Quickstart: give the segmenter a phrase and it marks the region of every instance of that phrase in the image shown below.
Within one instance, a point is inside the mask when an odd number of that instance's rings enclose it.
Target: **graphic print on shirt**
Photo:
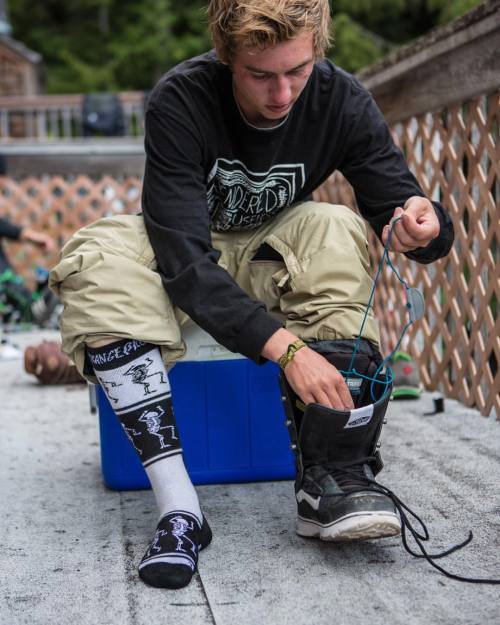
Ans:
[[[305,181],[305,168],[303,163],[275,165],[265,172],[252,172],[239,160],[218,159],[207,177],[207,199],[212,228],[219,231],[257,227],[294,202]]]

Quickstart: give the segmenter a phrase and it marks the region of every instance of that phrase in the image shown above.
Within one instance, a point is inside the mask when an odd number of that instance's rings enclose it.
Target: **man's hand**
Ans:
[[[293,359],[285,368],[285,375],[289,383],[305,404],[312,403],[318,403],[328,407],[340,410],[352,410],[354,406],[351,395],[344,379],[338,370],[321,355],[307,346],[297,351]]]
[[[312,403],[318,403],[328,407],[340,410],[352,410],[354,406],[350,393],[343,377],[336,368],[321,355],[306,346],[298,350],[291,361],[286,366],[284,372],[287,380],[293,389],[305,404]],[[285,329],[281,329],[272,335],[265,345],[261,355],[276,362],[286,352],[288,345],[294,342],[297,337]]]
[[[420,247],[424,247],[430,243],[439,233],[440,227],[439,221],[432,204],[428,199],[418,196],[412,196],[405,202],[404,209],[400,207],[396,208],[390,223],[383,228],[382,235],[382,242],[386,245],[389,232],[393,222],[396,218],[401,217],[394,227],[391,238],[390,250],[398,252],[408,252]]]
[[[22,228],[20,239],[23,241],[27,241],[43,249],[43,251],[50,252],[55,249],[55,245],[53,240],[50,236],[45,233],[36,231],[29,228]]]

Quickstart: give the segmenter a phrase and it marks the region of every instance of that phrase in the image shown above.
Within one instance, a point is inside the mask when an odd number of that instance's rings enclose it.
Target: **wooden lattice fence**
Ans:
[[[139,213],[142,182],[138,177],[116,177],[104,176],[96,181],[84,175],[73,177],[52,176],[32,177],[17,180],[0,175],[0,216],[9,218],[15,223],[21,225],[30,225],[53,236],[58,251],[76,229],[101,217],[119,213]],[[55,251],[49,255],[42,256],[36,248],[30,245],[11,242],[4,242],[9,258],[16,271],[24,277],[29,286],[33,286],[34,276],[34,268],[38,265],[51,268],[57,261],[59,252]]]
[[[500,119],[500,92],[497,92],[406,120],[393,128],[393,135],[428,197],[441,201],[450,212],[455,228],[455,243],[449,256],[429,266],[419,265],[398,254],[395,260],[401,274],[409,285],[419,287],[425,295],[426,318],[412,326],[403,345],[418,361],[423,382],[429,390],[440,388],[449,396],[456,398],[469,406],[477,406],[485,416],[494,410],[500,419],[500,317],[497,310],[500,297],[500,272],[499,255],[500,233],[500,153],[498,139]],[[391,350],[408,318],[401,284],[387,267],[382,274],[375,303],[385,350]],[[353,190],[339,174],[335,174],[316,194],[317,199],[354,205]],[[372,258],[374,266],[380,259],[382,247],[372,234]]]

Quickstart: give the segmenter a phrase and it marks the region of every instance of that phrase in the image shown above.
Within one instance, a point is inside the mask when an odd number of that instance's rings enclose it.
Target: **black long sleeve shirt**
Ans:
[[[424,194],[400,152],[394,145],[388,128],[370,93],[353,77],[326,60],[316,63],[308,82],[285,122],[272,129],[257,129],[244,121],[234,100],[231,72],[211,52],[185,62],[168,72],[160,81],[149,98],[146,116],[146,164],[142,203],[146,226],[158,263],[164,286],[172,301],[229,350],[241,353],[257,361],[265,343],[281,324],[268,314],[263,303],[251,299],[217,263],[219,254],[211,245],[210,231],[256,228],[289,206],[311,198],[312,192],[338,168],[353,186],[360,212],[379,236],[395,210],[411,196]],[[441,226],[440,235],[426,247],[411,252],[406,256],[423,263],[429,263],[447,254],[454,239],[451,219],[438,202],[433,202]]]

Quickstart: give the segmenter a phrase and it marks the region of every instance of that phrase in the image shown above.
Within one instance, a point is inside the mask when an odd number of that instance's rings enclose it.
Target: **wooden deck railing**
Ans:
[[[500,317],[497,310],[500,297],[500,264],[499,260],[500,228],[500,159],[498,137],[500,122],[500,74],[490,68],[498,66],[499,47],[491,45],[492,34],[500,32],[500,0],[493,0],[429,39],[399,53],[392,63],[387,61],[361,77],[371,89],[392,125],[393,134],[427,195],[442,202],[452,215],[457,239],[449,256],[429,266],[418,265],[399,255],[394,259],[402,275],[410,286],[417,286],[424,292],[427,308],[425,319],[413,325],[403,345],[418,361],[422,379],[428,390],[438,389],[470,406],[477,406],[484,416],[495,412],[500,419]],[[76,228],[101,216],[118,212],[137,212],[140,207],[141,180],[139,176],[48,176],[0,178],[0,215],[9,216],[18,223],[33,224],[52,233],[61,246]],[[375,306],[381,325],[384,352],[392,349],[406,320],[407,311],[401,285],[389,271],[384,271],[378,290]],[[336,174],[315,193],[317,199],[354,206],[352,190],[340,174]],[[35,261],[51,266],[57,257],[41,259],[27,245],[9,244],[8,250],[16,269],[29,278]],[[424,99],[402,97],[401,85],[415,82],[433,106],[426,109]],[[469,71],[479,63],[483,69],[483,80],[463,81],[463,63]],[[380,258],[381,246],[372,236],[373,266]],[[448,89],[432,91],[443,82]],[[393,88],[393,98],[385,97]]]
[[[77,139],[83,137],[82,114],[82,106],[84,97],[81,93],[73,95],[42,95],[25,97],[19,96],[0,96],[0,143],[8,143],[21,139],[43,142],[50,140],[68,140]],[[123,110],[125,126],[123,134],[127,137],[137,137],[143,134],[144,92],[123,92],[118,94]]]

